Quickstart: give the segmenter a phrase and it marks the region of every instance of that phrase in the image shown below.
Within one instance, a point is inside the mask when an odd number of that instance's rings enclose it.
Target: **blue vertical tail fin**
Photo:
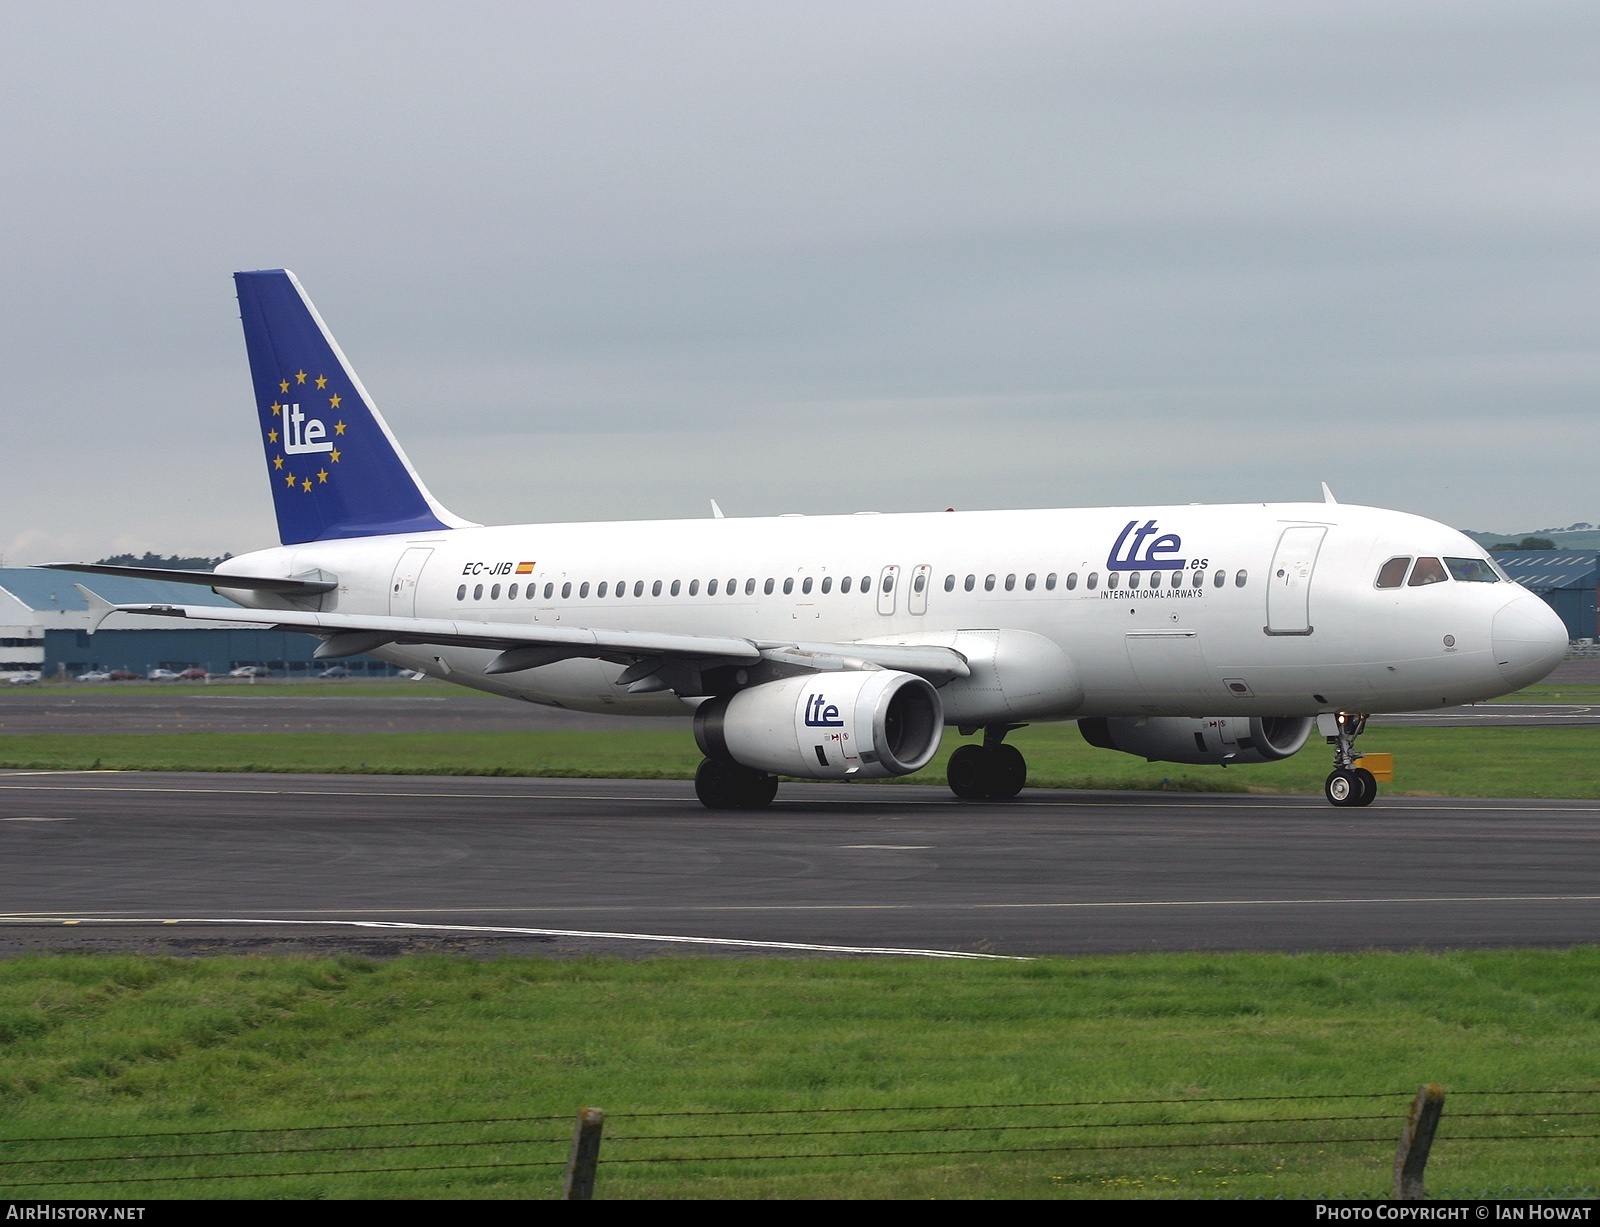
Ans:
[[[295,276],[287,270],[259,270],[234,274],[281,543],[296,544],[309,541],[428,531],[469,525],[443,508],[426,489]]]

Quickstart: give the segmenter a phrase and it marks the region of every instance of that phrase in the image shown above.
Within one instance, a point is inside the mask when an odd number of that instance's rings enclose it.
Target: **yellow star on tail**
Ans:
[[[319,483],[326,483],[328,476],[327,470],[319,470],[317,476]]]
[[[282,406],[276,401],[270,406],[273,416],[280,416]]]
[[[332,463],[339,463],[341,452],[335,448],[330,452],[330,459]]]
[[[303,490],[306,492],[310,492],[312,488],[312,483],[309,478],[302,481]]]
[[[346,424],[341,421],[335,423],[336,435],[343,435],[345,432]]]
[[[326,377],[318,375],[315,382],[317,388],[320,390],[325,389],[327,381]]]
[[[339,408],[341,401],[341,397],[336,392],[330,399],[330,405],[334,408]]]
[[[286,483],[289,488],[293,488],[296,482],[295,476],[291,473],[286,474]]]
[[[268,432],[267,438],[270,443],[276,443],[278,440],[278,433],[275,429]]]
[[[307,377],[307,373],[302,370],[296,373],[296,383],[301,385],[305,384]]]
[[[284,462],[282,456],[274,457],[273,466],[275,470],[282,470]]]
[[[282,380],[280,383],[280,392],[287,393],[289,389],[289,384],[287,380]]]

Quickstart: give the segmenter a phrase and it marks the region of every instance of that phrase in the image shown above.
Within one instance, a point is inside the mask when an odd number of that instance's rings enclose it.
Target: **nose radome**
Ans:
[[[1496,664],[1507,681],[1519,689],[1546,677],[1564,657],[1568,642],[1565,624],[1543,600],[1531,595],[1523,595],[1513,600],[1496,613],[1492,625],[1492,643]]]

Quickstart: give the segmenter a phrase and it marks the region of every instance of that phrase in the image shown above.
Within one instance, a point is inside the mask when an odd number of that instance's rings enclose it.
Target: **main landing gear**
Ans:
[[[993,725],[985,728],[983,745],[965,745],[954,751],[947,764],[947,781],[953,793],[962,800],[1002,800],[1014,798],[1026,783],[1027,767],[1024,756],[1013,746],[1002,743],[1004,736],[1021,725]]]
[[[1325,780],[1325,796],[1332,805],[1343,807],[1367,806],[1373,802],[1378,792],[1377,782],[1372,772],[1356,765],[1359,757],[1354,750],[1354,740],[1364,731],[1366,715],[1341,712],[1337,714],[1337,734],[1327,739],[1335,746],[1335,768]]]
[[[698,768],[695,779],[696,794],[703,805],[711,809],[760,809],[768,806],[774,801],[780,778],[754,769],[713,759],[704,759]]]

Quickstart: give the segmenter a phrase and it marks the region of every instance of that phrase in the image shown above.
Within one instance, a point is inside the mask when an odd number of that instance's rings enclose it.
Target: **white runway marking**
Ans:
[[[115,772],[0,772],[0,791],[94,792],[237,796],[292,796],[409,799],[637,802],[699,805],[693,795],[575,794],[549,792],[517,793],[288,788],[224,788],[109,785],[85,785],[63,788],[40,784],[11,785],[5,782],[20,775],[61,775],[122,774]],[[1227,801],[1199,802],[1185,799],[1196,794],[1176,793],[1149,800],[1136,793],[1108,792],[1050,798],[1038,792],[1004,804],[1010,809],[1068,809],[1113,806],[1118,809],[1179,807],[1190,810],[1325,812],[1326,806],[1320,797],[1309,795],[1265,801],[1257,794],[1242,794]],[[1600,813],[1600,807],[1581,803],[1530,805],[1488,805],[1471,798],[1440,797],[1384,798],[1399,812],[1414,814],[1442,810],[1469,813],[1567,814]],[[967,804],[942,793],[932,796],[895,796],[895,785],[852,789],[838,799],[856,804],[884,806],[946,806],[958,810]],[[775,806],[816,805],[824,800],[815,796],[780,798]]]
[[[0,915],[0,922],[57,923],[64,925],[150,923],[158,922],[169,925],[338,926],[386,930],[432,931],[527,936],[584,938],[849,954],[904,956],[974,960],[1031,961],[1025,957],[947,950],[855,946],[670,935],[560,929],[445,924],[368,920],[317,920],[262,918],[132,918],[125,916],[16,915]]]
[[[860,844],[856,845],[843,845],[839,848],[846,850],[931,850],[932,845],[900,845],[878,844]]]
[[[73,818],[67,817],[25,816],[15,816],[11,817],[0,817],[0,822],[63,822],[75,820]]]

